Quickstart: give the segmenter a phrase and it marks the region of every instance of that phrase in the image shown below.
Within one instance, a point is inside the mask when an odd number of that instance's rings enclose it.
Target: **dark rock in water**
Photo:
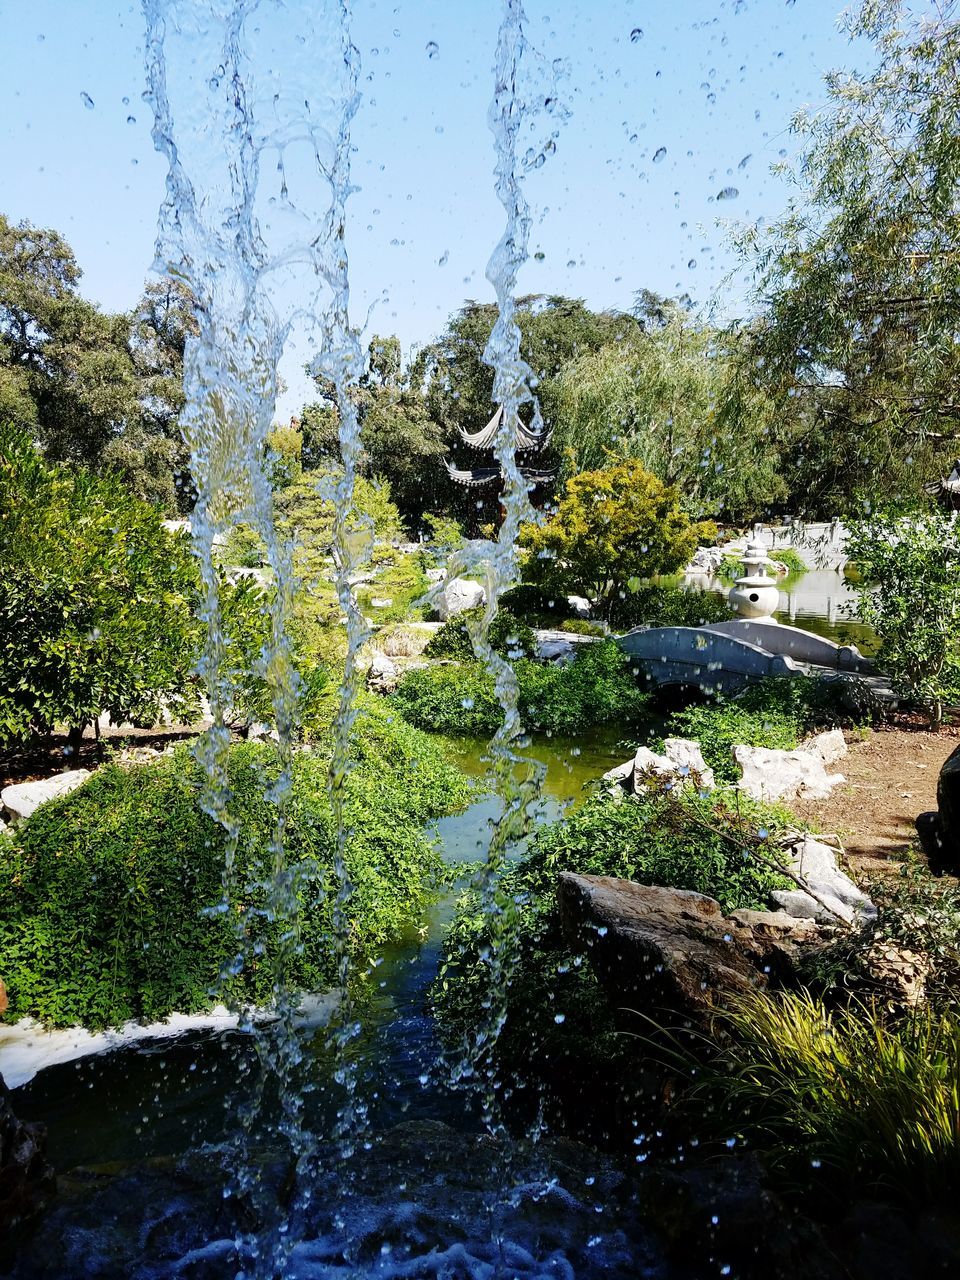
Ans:
[[[798,959],[825,944],[824,935],[811,918],[794,918],[782,912],[737,911],[726,917],[717,901],[695,892],[638,884],[621,879],[561,873],[557,896],[564,930],[573,945],[585,950],[609,998],[616,1006],[677,1015],[699,1025],[709,1023],[712,1012],[730,996],[774,984],[788,984],[795,978]]]
[[[10,1101],[10,1093],[0,1075],[0,1238],[44,1208],[55,1188],[54,1174],[45,1157],[46,1132],[43,1126],[25,1123],[17,1118]]]
[[[960,875],[960,746],[951,753],[942,767],[939,775],[937,791],[938,810],[923,813],[916,819],[916,827],[921,844],[932,872],[938,875],[946,873]]]

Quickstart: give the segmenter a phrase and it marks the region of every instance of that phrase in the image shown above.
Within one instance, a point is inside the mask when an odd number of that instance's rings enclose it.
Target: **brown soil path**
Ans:
[[[825,801],[795,801],[791,808],[816,830],[838,835],[855,870],[869,874],[888,869],[891,863],[900,860],[916,838],[914,822],[919,813],[936,808],[937,779],[943,762],[960,743],[960,729],[954,726],[936,733],[920,728],[885,727],[871,732],[863,741],[848,733],[849,755],[828,770],[841,773],[847,778]]]

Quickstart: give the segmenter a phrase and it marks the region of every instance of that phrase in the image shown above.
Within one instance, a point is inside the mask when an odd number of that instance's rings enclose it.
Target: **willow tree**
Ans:
[[[797,189],[784,217],[766,228],[752,227],[737,233],[738,245],[754,268],[761,315],[742,337],[745,363],[754,384],[773,394],[794,431],[785,462],[795,495],[811,512],[911,493],[949,467],[960,438],[960,25],[956,0],[940,0],[921,15],[898,0],[867,0],[845,21],[850,35],[871,42],[873,69],[867,74],[836,72],[826,77],[827,103],[820,111],[799,113],[791,127],[803,141],[798,165],[784,171]]]
[[[631,344],[611,343],[568,362],[557,375],[557,424],[554,441],[563,454],[567,474],[602,467],[618,459],[635,459],[666,484],[679,488],[685,507],[697,514],[750,517],[785,495],[771,432],[772,402],[756,388],[738,388],[736,412],[730,412],[738,369],[729,356],[724,335],[698,319],[681,303],[660,300],[656,316],[645,315],[643,332]]]

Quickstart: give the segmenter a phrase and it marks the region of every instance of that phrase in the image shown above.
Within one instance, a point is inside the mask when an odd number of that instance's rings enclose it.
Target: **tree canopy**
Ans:
[[[849,34],[871,41],[875,62],[869,74],[834,72],[826,78],[827,105],[796,116],[792,128],[804,142],[799,165],[787,173],[797,191],[784,217],[765,228],[750,227],[737,234],[738,245],[755,270],[759,315],[744,330],[741,351],[748,378],[772,395],[791,428],[784,450],[784,473],[798,504],[812,514],[911,493],[949,468],[960,438],[960,132],[960,29],[956,0],[943,0],[921,17],[898,0],[866,0],[847,20]]]

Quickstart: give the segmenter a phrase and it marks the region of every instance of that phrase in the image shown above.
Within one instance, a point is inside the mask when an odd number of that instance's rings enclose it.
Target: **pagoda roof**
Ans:
[[[491,449],[495,445],[497,436],[503,422],[504,409],[501,404],[486,425],[476,433],[467,433],[461,429],[460,433],[464,441],[473,448],[482,449]],[[517,451],[528,451],[545,447],[549,442],[552,432],[537,432],[531,430],[523,424],[518,415],[515,428],[514,446]]]

